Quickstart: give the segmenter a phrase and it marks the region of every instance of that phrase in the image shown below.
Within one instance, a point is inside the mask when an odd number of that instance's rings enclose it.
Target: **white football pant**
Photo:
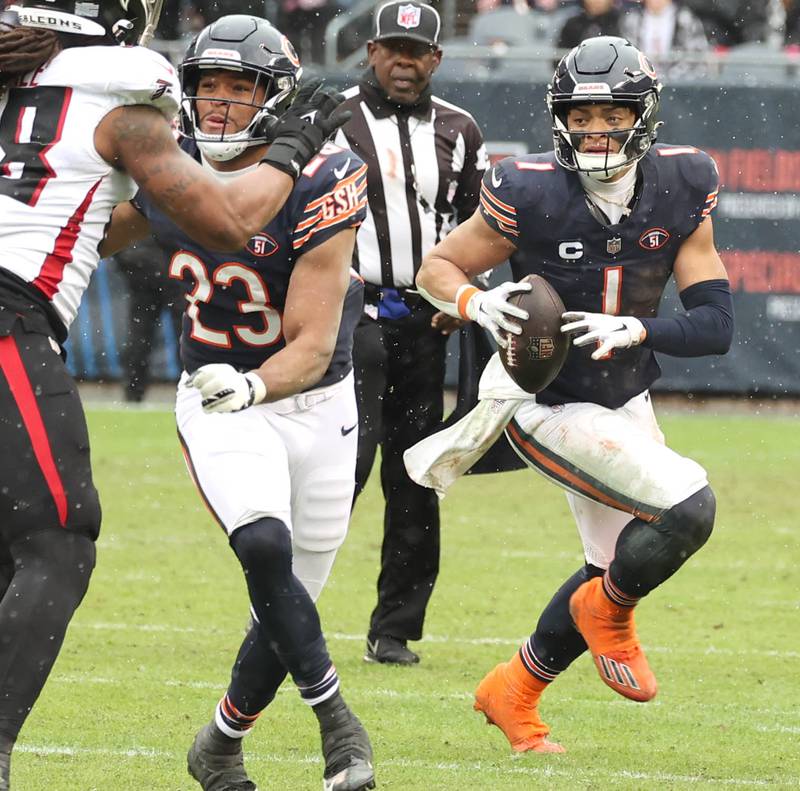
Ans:
[[[633,516],[652,521],[708,484],[706,472],[700,465],[667,448],[655,417],[649,396],[645,391],[615,410],[591,403],[574,403],[552,406],[537,404],[533,399],[518,409],[506,432],[509,441],[528,466],[564,488],[581,537],[587,563],[606,569],[613,558],[617,537]]]
[[[264,403],[233,413],[204,413],[199,390],[186,386],[187,373],[183,374],[177,390],[176,418],[187,467],[207,507],[229,536],[237,529],[267,516],[282,520],[292,533],[294,572],[316,601],[329,575],[337,551],[346,536],[353,496],[358,432],[358,417],[352,372],[340,382],[272,403]]]

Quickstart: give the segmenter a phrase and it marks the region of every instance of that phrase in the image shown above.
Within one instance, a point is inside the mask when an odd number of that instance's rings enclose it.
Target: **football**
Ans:
[[[515,319],[522,326],[522,335],[507,334],[508,346],[499,350],[502,363],[510,376],[521,388],[533,394],[542,390],[555,379],[564,364],[569,350],[570,337],[560,332],[562,313],[566,310],[558,294],[545,279],[537,275],[528,275],[520,281],[532,283],[531,291],[516,294],[510,297],[509,302],[528,312],[530,318],[526,321]]]

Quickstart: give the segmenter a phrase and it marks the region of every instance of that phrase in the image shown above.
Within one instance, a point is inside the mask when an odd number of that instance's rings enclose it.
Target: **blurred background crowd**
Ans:
[[[672,80],[708,73],[751,84],[797,77],[800,70],[800,0],[429,0],[442,17],[442,42],[446,56],[440,76],[457,77],[547,80],[561,55],[585,38],[600,35],[622,35],[650,56],[663,79]],[[225,14],[248,13],[267,18],[292,41],[305,67],[348,73],[362,66],[375,12],[381,0],[165,0],[154,46],[177,64],[196,33]],[[12,5],[15,0],[0,0],[0,6]]]
[[[545,149],[552,144],[541,97],[559,56],[585,38],[605,34],[624,36],[650,56],[671,95],[669,125],[670,140],[687,141],[713,151],[721,167],[726,193],[721,200],[718,219],[720,244],[728,249],[726,262],[742,295],[736,309],[741,317],[747,312],[758,336],[773,334],[775,321],[787,332],[800,332],[800,256],[796,242],[800,216],[800,135],[791,119],[800,66],[800,0],[432,0],[442,19],[441,43],[444,57],[435,77],[444,97],[467,106],[482,126],[491,158]],[[178,375],[177,340],[182,302],[157,251],[146,245],[130,251],[130,259],[101,269],[82,310],[69,357],[73,372],[85,379],[121,380],[126,400],[139,402],[151,380],[173,381]],[[306,73],[317,71],[341,88],[352,83],[363,68],[378,0],[166,0],[154,46],[178,64],[196,32],[225,14],[248,13],[266,17],[288,36],[300,54]],[[769,369],[769,360],[751,343],[756,356],[749,364],[765,363],[761,386],[772,392],[800,392],[800,378],[789,384]],[[691,387],[693,381],[683,368],[668,372],[665,380],[672,389]],[[753,386],[736,380],[736,371],[725,369],[727,391]],[[123,311],[116,308],[120,297],[126,301]],[[740,302],[750,298],[750,309]]]
[[[477,48],[490,48],[495,57],[507,56],[511,61],[555,58],[587,37],[599,35],[622,35],[644,50],[660,68],[662,76],[683,72],[730,55],[745,53],[744,61],[757,62],[777,53],[789,58],[800,57],[800,0],[430,0],[443,19],[442,40],[449,57],[484,56]],[[248,13],[265,17],[285,33],[295,46],[305,66],[348,69],[360,64],[379,0],[165,0],[154,46],[177,63],[194,35],[223,14]],[[0,7],[13,5],[14,0],[0,0]]]
[[[670,53],[711,51],[719,55],[729,48],[754,45],[775,50],[800,48],[800,0],[438,0],[432,3],[443,16],[445,43],[500,46],[523,46],[537,42],[560,49],[569,48],[588,36],[607,34],[626,36],[657,61],[669,62]],[[184,41],[222,14],[251,13],[265,16],[291,39],[306,62],[330,65],[364,49],[376,3],[370,0],[195,0],[166,0],[158,35],[165,42]],[[333,44],[335,52],[325,52]]]

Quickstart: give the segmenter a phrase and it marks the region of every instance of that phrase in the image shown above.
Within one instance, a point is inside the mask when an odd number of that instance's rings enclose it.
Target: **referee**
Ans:
[[[366,282],[364,312],[354,336],[354,364],[360,421],[355,495],[359,494],[367,481],[379,443],[382,449],[381,482],[386,505],[377,605],[371,615],[365,661],[406,665],[418,662],[420,657],[407,647],[407,641],[421,639],[425,612],[439,569],[439,511],[436,493],[411,482],[403,463],[403,452],[438,426],[442,420],[446,340],[459,322],[436,311],[412,289],[422,257],[458,223],[468,218],[477,207],[481,179],[488,164],[481,132],[469,113],[432,95],[430,81],[443,56],[439,43],[441,19],[429,4],[402,1],[383,4],[376,12],[374,37],[367,43],[368,67],[357,85],[345,91],[344,109],[352,111],[352,118],[340,129],[335,142],[356,152],[368,166],[368,214],[357,236],[354,265]]]

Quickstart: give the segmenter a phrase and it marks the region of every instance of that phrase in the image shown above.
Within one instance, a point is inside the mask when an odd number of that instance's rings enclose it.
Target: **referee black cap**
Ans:
[[[375,15],[375,29],[373,37],[374,41],[402,38],[423,42],[429,44],[434,47],[438,47],[441,30],[441,20],[437,11],[429,5],[419,2],[407,2],[399,1],[385,3],[378,8]]]

